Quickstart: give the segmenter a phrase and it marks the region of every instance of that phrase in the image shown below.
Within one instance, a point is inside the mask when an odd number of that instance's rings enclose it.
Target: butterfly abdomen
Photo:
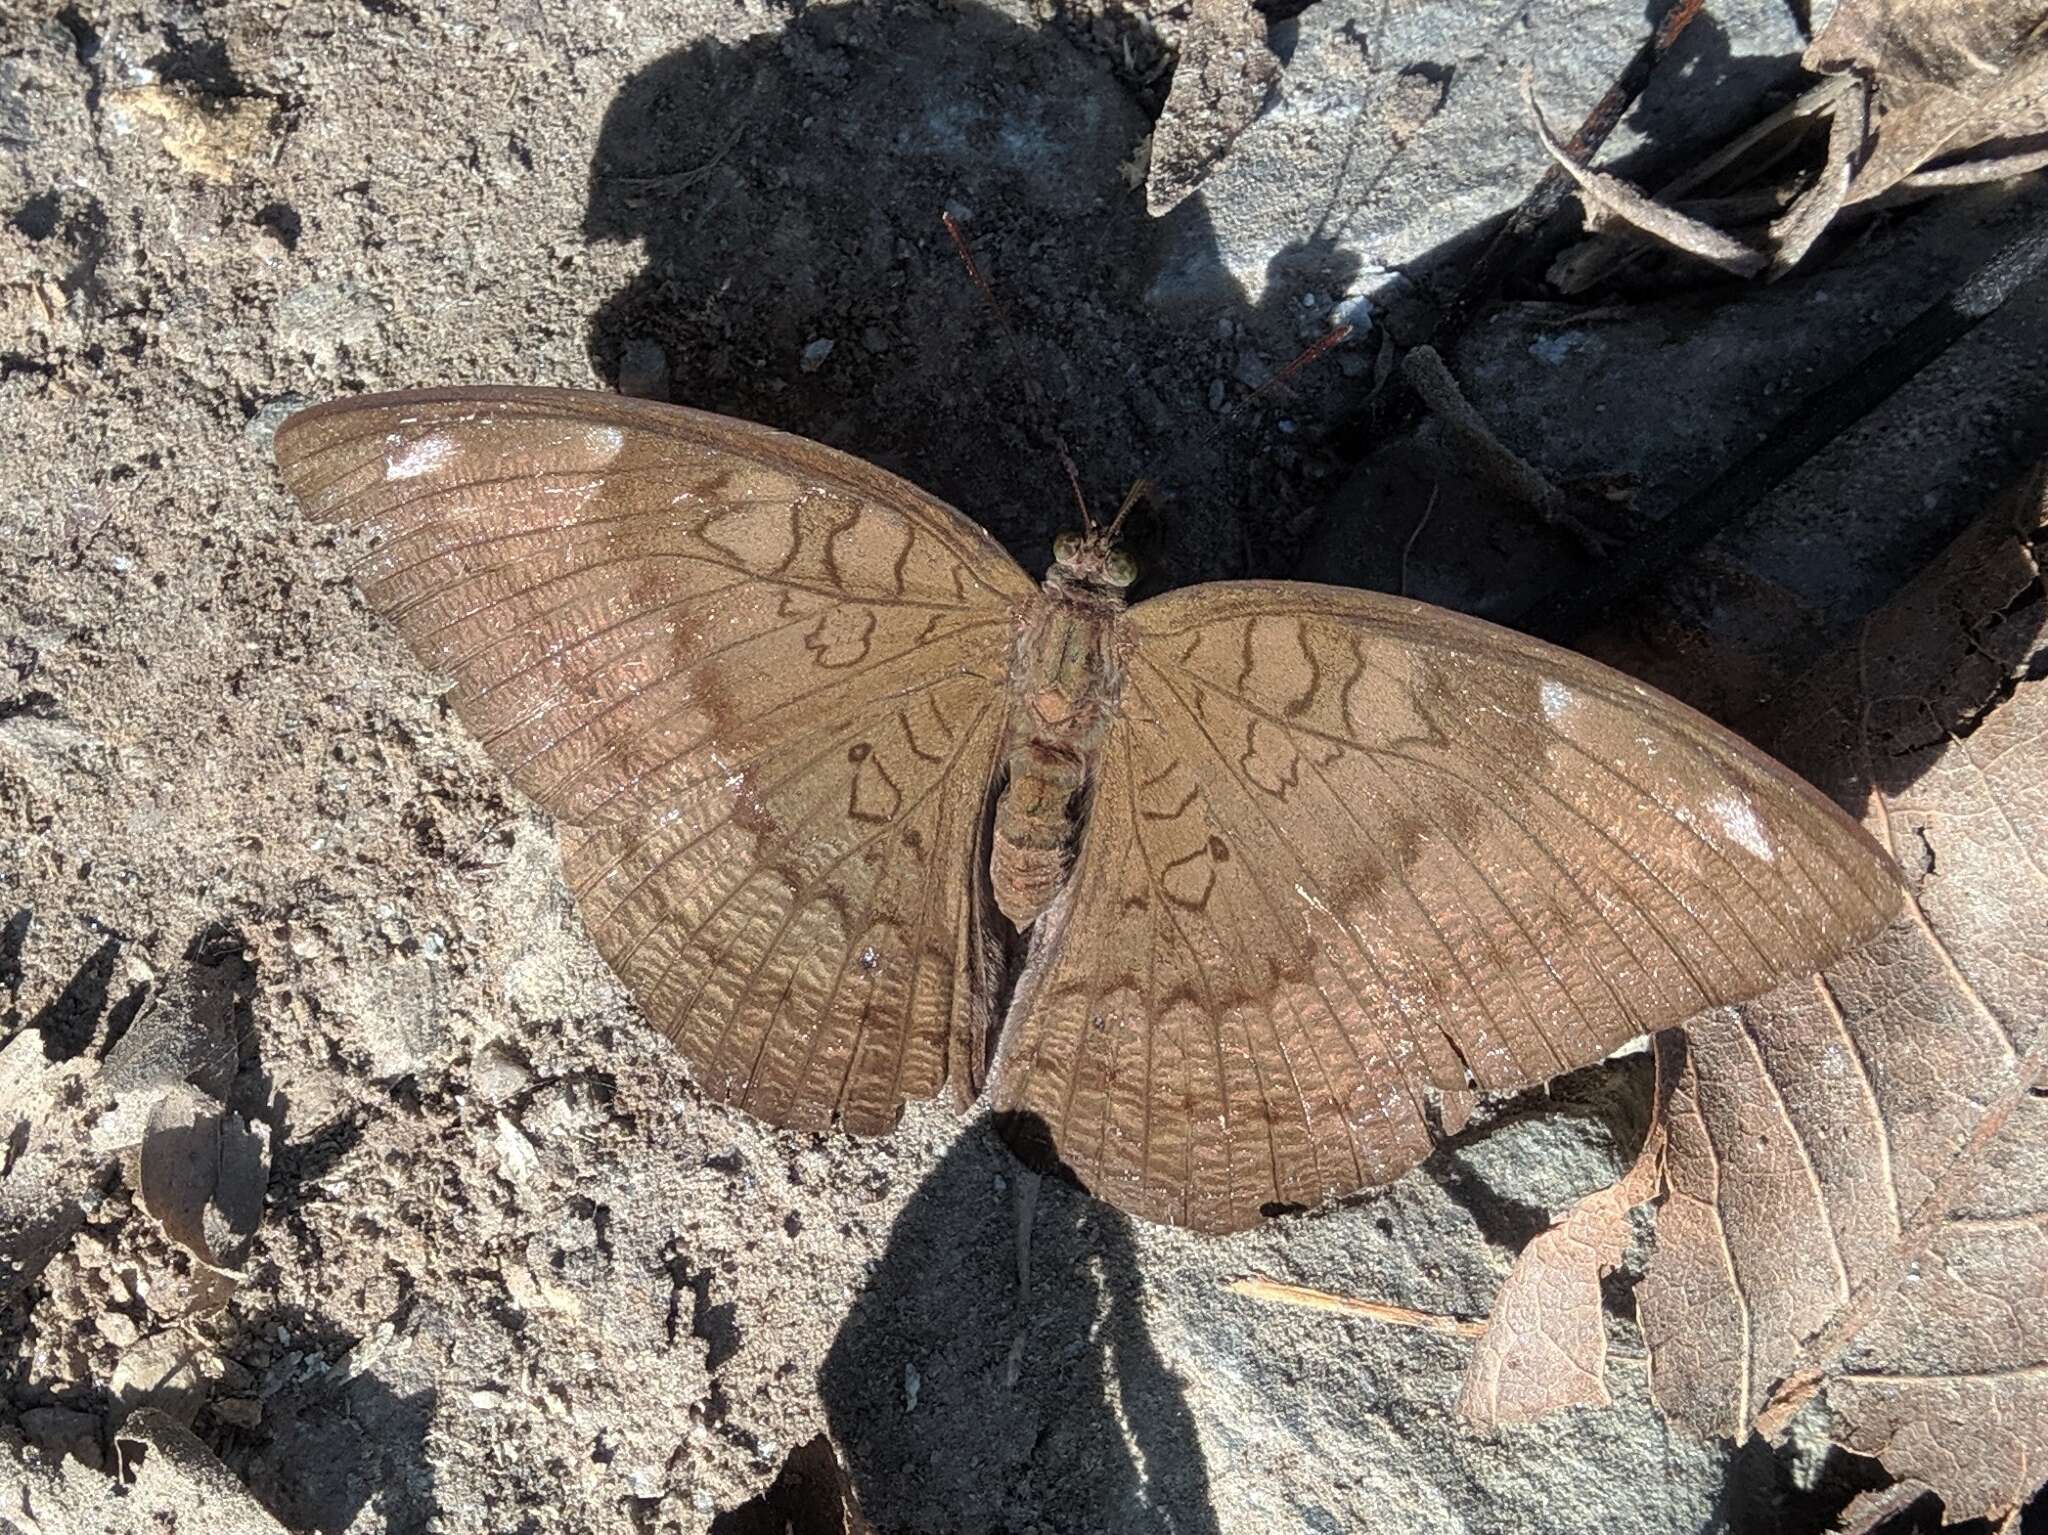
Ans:
[[[1047,909],[1066,880],[1074,831],[1070,809],[1088,774],[1085,762],[1039,742],[1028,742],[1010,754],[1009,782],[998,804],[989,872],[997,906],[1015,927],[1025,928]]]

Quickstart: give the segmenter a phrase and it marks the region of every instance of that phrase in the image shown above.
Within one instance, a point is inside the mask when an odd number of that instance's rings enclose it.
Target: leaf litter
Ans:
[[[1816,669],[1757,726],[1756,734],[1848,803],[1868,802],[1866,822],[1913,876],[1910,909],[1875,944],[1827,972],[1741,1007],[1717,1009],[1657,1039],[1661,1104],[1642,1157],[1621,1184],[1588,1198],[1522,1252],[1467,1371],[1460,1413],[1482,1427],[1519,1422],[1560,1406],[1606,1401],[1598,1276],[1618,1263],[1627,1239],[1621,1212],[1661,1188],[1653,1253],[1637,1292],[1655,1399],[1666,1414],[1699,1434],[1780,1438],[1803,1412],[1844,1448],[1879,1459],[1899,1484],[1850,1508],[1852,1524],[1895,1510],[1903,1494],[1939,1496],[1949,1520],[2010,1518],[2048,1479],[2048,1108],[2041,1091],[2048,1062],[2048,796],[2042,745],[2048,741],[2048,598],[2038,561],[2048,527],[2048,479],[2037,470],[1866,626],[1857,644]]]
[[[2023,0],[1843,0],[1805,51],[1801,64],[1819,80],[1807,92],[1653,195],[1583,164],[1554,136],[1531,95],[1528,104],[1538,138],[1582,193],[1590,239],[1559,256],[1550,277],[1565,292],[1581,292],[1613,270],[1626,248],[1617,231],[1682,252],[1737,276],[1782,275],[1800,262],[1844,210],[1860,204],[1885,205],[1949,188],[2024,175],[2048,164],[2048,15]],[[1795,149],[1822,122],[1828,126],[1821,165],[1760,189],[1753,180],[1801,163]],[[1765,216],[1727,228],[1710,220],[1745,210]]]

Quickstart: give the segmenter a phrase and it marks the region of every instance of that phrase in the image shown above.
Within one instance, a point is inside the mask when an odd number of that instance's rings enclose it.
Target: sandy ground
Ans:
[[[786,1136],[705,1102],[596,957],[559,882],[554,829],[508,789],[276,484],[270,434],[299,403],[378,387],[488,381],[627,386],[795,429],[903,472],[978,516],[1032,569],[1069,517],[1045,426],[1017,379],[1037,378],[1097,500],[1154,473],[1171,509],[1139,530],[1148,587],[1289,570],[1395,586],[1489,612],[1583,569],[1579,553],[1454,480],[1423,537],[1407,542],[1443,471],[1424,429],[1361,411],[1387,347],[1541,166],[1513,90],[1527,61],[1567,117],[1583,111],[1642,38],[1639,5],[1320,5],[1274,31],[1295,86],[1205,190],[1157,222],[1144,214],[1143,150],[1180,22],[1169,12],[695,1],[575,9],[533,0],[39,7],[0,13],[0,1038],[30,1028],[34,1070],[78,1084],[174,985],[236,1043],[218,1092],[270,1138],[262,1219],[226,1306],[197,1305],[190,1263],[137,1207],[133,1155],[78,1159],[51,1189],[52,1252],[4,1290],[0,1343],[17,1493],[0,1488],[0,1530],[138,1529],[145,1509],[99,1471],[111,1426],[140,1402],[166,1406],[292,1532],[779,1531],[750,1501],[824,1431],[884,1532],[1684,1530],[1813,1525],[1845,1473],[1818,1453],[1700,1444],[1664,1427],[1647,1400],[1625,1273],[1612,1285],[1616,1404],[1486,1438],[1453,1423],[1460,1339],[1260,1305],[1223,1289],[1248,1270],[1455,1316],[1482,1316],[1519,1244],[1630,1157],[1645,1114],[1640,1055],[1501,1105],[1405,1180],[1340,1209],[1223,1241],[1139,1225],[1055,1182],[1038,1191],[1027,1289],[1015,1258],[1020,1174],[979,1123],[920,1108],[885,1142]],[[1497,430],[1556,474],[1617,476],[1654,516],[2039,211],[2024,193],[1997,188],[1858,230],[1777,289],[1648,280],[1597,312],[1518,298],[1474,327],[1452,360]],[[1851,625],[2042,447],[2041,296],[2023,296],[1591,644],[1733,716]],[[1779,7],[1730,7],[1623,128],[1619,152],[1668,159],[1783,92],[1799,45]],[[1012,356],[945,243],[939,210],[962,219],[1019,332]],[[1288,393],[1235,404],[1335,317],[1362,334]],[[195,1489],[176,1527],[238,1529]]]

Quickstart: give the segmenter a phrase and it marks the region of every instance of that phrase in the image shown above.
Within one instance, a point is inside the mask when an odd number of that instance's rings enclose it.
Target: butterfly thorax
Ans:
[[[1056,564],[1020,621],[1009,667],[1009,723],[1005,754],[1008,782],[997,805],[990,871],[997,906],[1017,928],[1026,927],[1046,910],[1066,880],[1077,827],[1078,800],[1092,773],[1095,756],[1116,712],[1122,681],[1118,631],[1124,606],[1123,587],[1083,574],[1064,561]]]

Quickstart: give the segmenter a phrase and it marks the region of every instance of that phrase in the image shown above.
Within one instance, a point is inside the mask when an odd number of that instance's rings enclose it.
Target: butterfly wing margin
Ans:
[[[947,1075],[949,1049],[978,1050],[994,983],[974,864],[1001,732],[999,703],[1015,605],[1032,595],[1032,583],[982,529],[904,481],[830,449],[747,423],[593,392],[512,388],[421,391],[335,402],[293,416],[277,435],[281,473],[314,517],[368,530],[357,581],[428,666],[453,678],[452,707],[523,791],[565,824],[565,862],[593,937],[657,1026],[675,1038],[708,1090],[777,1123],[886,1130],[904,1099],[931,1096]]]
[[[1428,1152],[1430,1091],[1521,1086],[1598,1059],[1624,1040],[1819,967],[1882,927],[1899,905],[1897,871],[1861,829],[1810,787],[1703,716],[1590,660],[1457,614],[1372,594],[1281,583],[1230,583],[1166,595],[1129,613],[1122,715],[1106,742],[1070,887],[1043,927],[1005,1027],[993,1098],[1012,1135],[1071,1169],[1092,1191],[1139,1215],[1212,1230],[1244,1227],[1273,1205],[1310,1204],[1396,1177]]]

